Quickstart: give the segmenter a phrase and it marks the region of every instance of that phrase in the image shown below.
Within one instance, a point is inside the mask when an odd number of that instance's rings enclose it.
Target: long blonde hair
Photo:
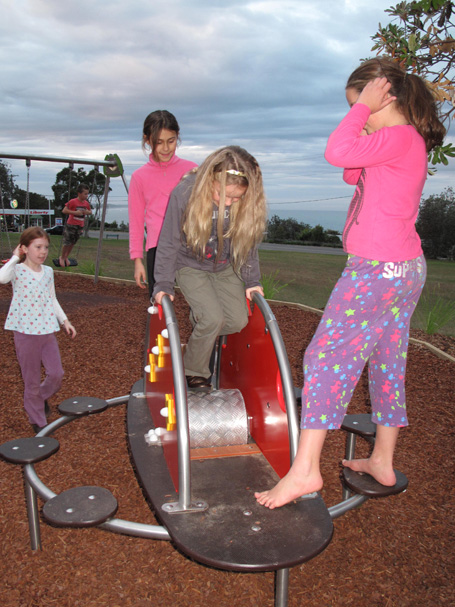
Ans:
[[[249,252],[262,240],[267,218],[267,208],[260,167],[255,158],[242,148],[237,146],[227,146],[212,153],[197,170],[195,183],[183,217],[182,228],[187,244],[198,258],[203,258],[206,245],[210,237],[212,229],[213,199],[214,181],[220,182],[220,197],[217,224],[218,250],[216,262],[223,249],[223,238],[230,238],[231,262],[236,273],[245,264]],[[226,195],[226,187],[232,185],[248,188],[239,200],[230,206],[230,226],[227,233],[223,235]]]

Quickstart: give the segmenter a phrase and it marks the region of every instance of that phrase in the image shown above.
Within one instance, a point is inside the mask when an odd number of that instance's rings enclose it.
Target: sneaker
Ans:
[[[200,376],[186,376],[188,390],[196,392],[208,392],[212,390],[212,386],[209,378],[205,378]]]
[[[41,427],[36,424],[31,424],[32,428],[35,433],[36,434],[42,430],[45,426]]]

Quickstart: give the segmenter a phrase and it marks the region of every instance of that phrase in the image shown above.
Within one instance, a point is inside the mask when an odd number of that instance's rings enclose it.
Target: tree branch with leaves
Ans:
[[[455,87],[454,83],[455,67],[455,40],[453,34],[454,2],[450,0],[422,0],[409,2],[404,1],[384,11],[394,19],[384,27],[379,23],[379,31],[371,38],[375,43],[371,49],[379,54],[387,54],[409,71],[422,77],[432,90],[440,107],[441,118],[447,129],[455,115]],[[455,148],[450,143],[436,148],[429,155],[429,161],[433,164],[441,163],[447,166],[449,157],[455,157]]]

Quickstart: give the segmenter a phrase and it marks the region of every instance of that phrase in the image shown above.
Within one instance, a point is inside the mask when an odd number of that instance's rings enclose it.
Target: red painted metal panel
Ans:
[[[152,349],[158,347],[160,353],[152,355],[152,360],[147,362],[151,365],[151,373],[145,372],[146,383],[145,381],[147,402],[155,427],[161,435],[162,446],[170,474],[176,490],[178,492],[178,457],[177,434],[175,428],[171,430],[167,429],[168,418],[163,416],[161,411],[167,407],[166,394],[174,395],[174,388],[171,357],[168,340],[161,335],[166,326],[161,306],[157,306],[160,313],[151,314],[149,321],[148,347],[149,357]],[[158,342],[163,342],[159,346]]]
[[[282,407],[283,403],[280,373],[273,343],[259,308],[255,306],[248,324],[241,332],[227,337],[226,344],[221,350],[219,389],[238,388],[243,396],[250,422],[250,434],[278,475],[282,478],[290,468],[290,454],[287,416]]]

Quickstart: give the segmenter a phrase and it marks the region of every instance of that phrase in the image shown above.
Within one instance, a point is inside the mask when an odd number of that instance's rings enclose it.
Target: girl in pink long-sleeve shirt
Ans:
[[[183,176],[197,165],[192,162],[178,158],[175,153],[179,139],[180,128],[176,119],[171,113],[165,110],[159,110],[153,112],[146,117],[143,128],[143,145],[144,151],[148,146],[151,151],[148,162],[133,173],[130,184],[128,198],[130,255],[130,259],[134,260],[134,277],[138,286],[145,289],[146,276],[143,260],[144,232],[144,223],[146,228],[147,278],[150,297],[155,283],[153,273],[157,243],[171,192]]]
[[[344,180],[357,186],[350,207],[343,235],[343,245],[349,256],[346,266],[331,295],[318,328],[305,354],[300,445],[290,471],[272,490],[255,493],[258,502],[269,508],[279,507],[299,497],[320,491],[323,482],[320,470],[320,455],[328,429],[339,428],[356,385],[365,365],[369,361],[369,384],[372,407],[372,419],[377,425],[375,446],[369,459],[343,461],[343,465],[357,472],[369,474],[380,484],[393,487],[397,482],[392,463],[399,428],[407,425],[404,385],[410,321],[425,281],[425,262],[415,224],[427,169],[427,152],[443,142],[445,129],[439,119],[434,98],[424,82],[417,76],[408,74],[388,58],[365,61],[348,79],[346,96],[351,109],[329,139],[325,157],[330,163],[345,168]]]

